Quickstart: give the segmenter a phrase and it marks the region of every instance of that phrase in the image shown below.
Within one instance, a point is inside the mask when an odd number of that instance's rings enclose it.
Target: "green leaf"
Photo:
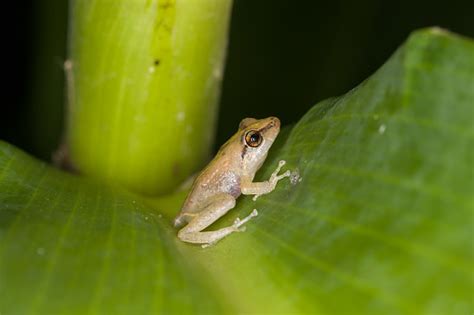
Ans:
[[[292,128],[283,131],[257,179],[267,179],[281,158],[287,161],[287,168],[298,171],[301,181],[279,183],[275,191],[253,202],[251,197],[241,197],[236,208],[215,225],[224,226],[258,208],[260,214],[247,224],[247,232],[234,234],[207,249],[178,242],[170,223],[171,216],[178,211],[183,195],[169,196],[165,199],[150,201],[115,188],[57,171],[4,143],[0,144],[0,313],[52,313],[134,313],[271,313],[358,314],[471,314],[474,310],[472,295],[474,289],[473,258],[474,175],[473,171],[474,43],[437,29],[415,32],[378,72],[346,95],[319,103]]]
[[[83,314],[87,313],[106,314],[188,313],[192,311],[203,313],[219,311],[219,305],[198,267],[190,264],[179,252],[175,245],[176,241],[169,225],[160,215],[144,205],[141,198],[123,191],[60,172],[27,156],[20,151],[2,142],[0,148],[0,163],[2,171],[0,175],[0,312],[7,314]]]

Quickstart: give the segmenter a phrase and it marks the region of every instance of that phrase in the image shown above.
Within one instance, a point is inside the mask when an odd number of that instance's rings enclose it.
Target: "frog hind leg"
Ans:
[[[235,206],[235,201],[234,197],[228,194],[220,194],[210,198],[203,210],[195,214],[189,223],[178,232],[178,238],[185,242],[204,244],[203,247],[206,247],[215,243],[226,236],[234,232],[244,231],[242,225],[258,214],[255,210],[248,216],[242,220],[238,219],[235,221],[233,225],[213,231],[202,231],[213,223]]]

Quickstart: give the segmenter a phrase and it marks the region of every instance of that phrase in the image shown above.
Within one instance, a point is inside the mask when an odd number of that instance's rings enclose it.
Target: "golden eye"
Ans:
[[[261,144],[263,139],[260,133],[254,130],[250,130],[252,131],[248,131],[245,136],[245,141],[248,146],[253,147],[257,147]]]

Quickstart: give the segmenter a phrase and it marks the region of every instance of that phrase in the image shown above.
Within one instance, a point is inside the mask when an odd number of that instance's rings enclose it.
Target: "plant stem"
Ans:
[[[67,141],[71,162],[80,172],[96,177],[119,183],[134,191],[152,195],[168,191],[203,164],[208,157],[214,134],[218,98],[222,74],[232,0],[102,0],[70,1],[70,11],[69,58],[66,63],[69,100]]]

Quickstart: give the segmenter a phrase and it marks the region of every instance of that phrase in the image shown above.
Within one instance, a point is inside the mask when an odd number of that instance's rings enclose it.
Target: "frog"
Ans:
[[[235,232],[242,232],[246,230],[245,224],[259,214],[256,208],[251,213],[242,219],[238,218],[229,226],[212,231],[203,231],[236,206],[236,201],[240,195],[253,195],[254,201],[262,195],[272,192],[279,181],[291,175],[289,170],[280,174],[281,169],[286,163],[285,159],[280,161],[268,180],[259,182],[253,182],[255,175],[265,161],[269,150],[280,132],[280,120],[276,117],[269,117],[264,119],[246,118],[240,122],[237,132],[226,142],[222,145],[213,159],[199,174],[195,179],[179,213],[174,220],[174,226],[180,228],[177,235],[181,241],[189,243],[200,244],[204,248],[213,245],[225,237]]]

